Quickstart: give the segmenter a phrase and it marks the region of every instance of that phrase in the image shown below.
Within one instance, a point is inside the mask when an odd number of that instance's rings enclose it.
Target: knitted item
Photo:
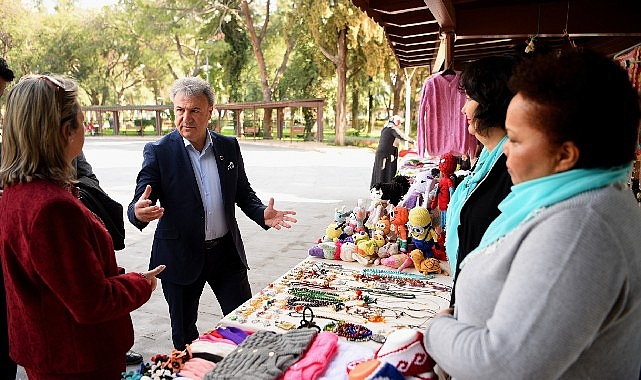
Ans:
[[[405,380],[405,378],[401,372],[391,364],[387,362],[374,359],[372,359],[367,361],[360,363],[349,372],[348,376],[348,380]]]
[[[215,364],[206,360],[197,358],[192,358],[184,364],[184,366],[181,370],[177,375],[180,377],[187,377],[191,378],[195,380],[200,380],[210,371],[215,367]]]
[[[233,344],[196,340],[189,344],[193,353],[204,352],[220,356],[224,358],[237,348],[237,346]]]
[[[278,378],[294,363],[298,360],[306,350],[317,333],[315,329],[296,329],[280,334],[264,330],[258,331],[246,339],[238,348],[228,355],[202,379],[209,380],[241,379],[254,380],[270,380]]]
[[[336,352],[338,343],[338,335],[327,331],[321,331],[314,339],[311,345],[303,357],[286,371],[280,380],[298,380],[302,379],[311,380],[317,379],[319,375],[323,372]]]
[[[236,327],[219,327],[216,331],[223,337],[232,341],[238,345],[242,343],[249,335],[248,333],[241,329]]]
[[[385,342],[375,354],[375,358],[389,363],[393,365],[405,376],[413,376],[427,372],[432,372],[435,362],[427,352],[424,345],[423,334],[419,331],[411,329],[401,329],[393,332],[388,336]]]

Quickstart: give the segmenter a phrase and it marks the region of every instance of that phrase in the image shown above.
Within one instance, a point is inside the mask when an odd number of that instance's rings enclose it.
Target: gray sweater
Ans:
[[[638,379],[641,366],[641,211],[629,189],[611,186],[579,195],[545,209],[494,244],[469,259],[461,271],[456,288],[456,307],[454,315],[434,318],[426,330],[426,348],[441,368],[456,379]]]

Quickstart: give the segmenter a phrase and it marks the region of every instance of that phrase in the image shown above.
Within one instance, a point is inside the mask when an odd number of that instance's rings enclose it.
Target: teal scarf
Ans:
[[[534,216],[537,211],[582,193],[617,183],[625,183],[630,174],[631,164],[609,169],[576,169],[563,172],[528,181],[512,186],[511,192],[499,205],[500,214],[490,225],[486,231],[478,247],[460,264],[462,268],[467,259],[504,236],[522,223]]]
[[[478,185],[488,174],[502,154],[502,148],[508,137],[504,136],[493,150],[489,151],[484,147],[472,172],[464,178],[462,182],[457,187],[450,201],[447,214],[448,220],[445,246],[448,259],[452,272],[452,276],[455,276],[457,264],[459,243],[458,232],[458,227],[460,223],[460,213],[468,198]]]

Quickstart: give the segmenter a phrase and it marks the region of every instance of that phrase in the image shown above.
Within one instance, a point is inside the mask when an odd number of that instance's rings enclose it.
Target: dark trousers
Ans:
[[[203,269],[199,277],[194,283],[187,285],[180,285],[161,280],[163,294],[168,304],[171,322],[173,344],[176,349],[183,350],[187,344],[198,338],[199,334],[196,324],[197,320],[199,303],[205,284],[209,284],[217,299],[224,315],[228,314],[246,301],[252,296],[247,274],[247,270],[240,259],[232,239],[228,233],[216,247],[206,250],[206,257]]]

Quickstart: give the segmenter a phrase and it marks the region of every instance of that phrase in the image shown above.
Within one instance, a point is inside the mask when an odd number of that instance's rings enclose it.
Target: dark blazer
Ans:
[[[201,272],[205,260],[205,234],[204,230],[205,214],[200,194],[193,169],[181,135],[175,130],[156,142],[147,143],[143,150],[144,159],[142,168],[138,175],[134,197],[128,207],[128,218],[133,225],[142,230],[147,224],[136,219],[134,215],[134,205],[144,192],[146,185],[151,185],[152,189],[150,200],[154,202],[159,201],[164,210],[164,214],[158,221],[151,252],[150,269],[164,263],[166,268],[158,277],[176,284],[183,285],[193,283]],[[248,267],[242,239],[235,216],[235,204],[251,219],[265,229],[269,228],[264,222],[264,211],[266,207],[256,195],[247,178],[238,141],[232,137],[227,137],[210,131],[213,147],[219,173],[226,220],[237,251],[243,263]]]

